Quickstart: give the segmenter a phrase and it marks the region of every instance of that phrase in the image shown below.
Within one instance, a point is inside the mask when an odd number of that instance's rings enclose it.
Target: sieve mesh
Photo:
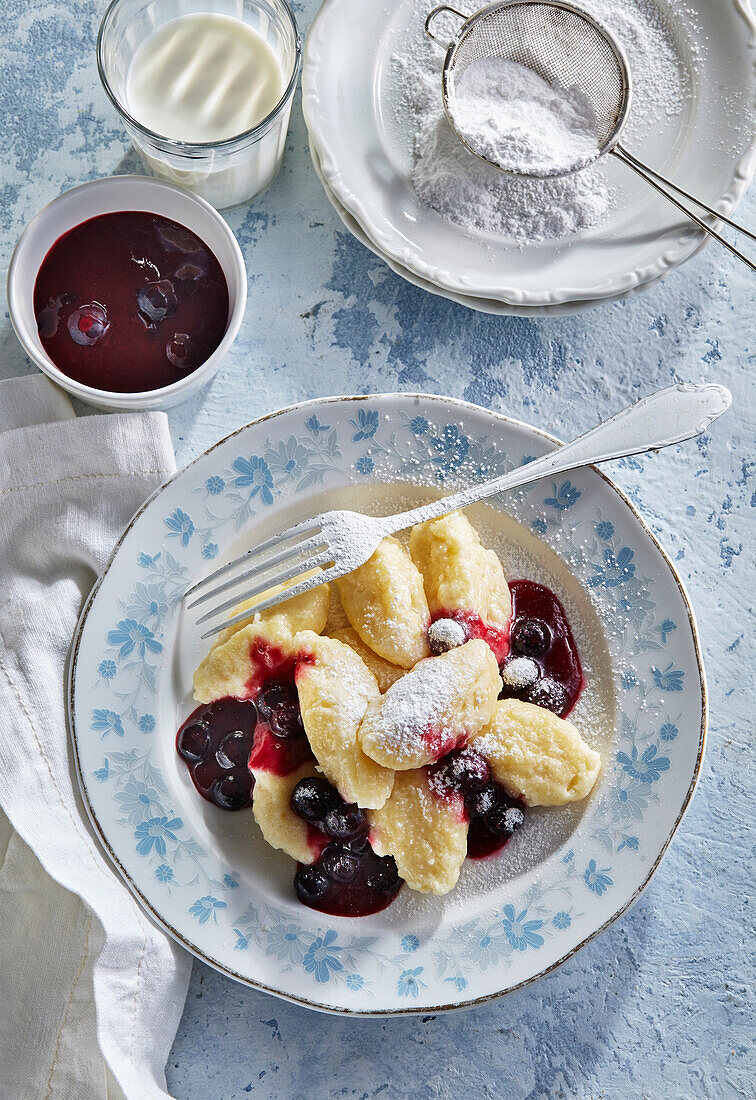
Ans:
[[[592,104],[595,115],[598,140],[597,158],[608,150],[618,137],[626,116],[630,99],[630,77],[625,60],[618,46],[592,18],[568,4],[531,0],[515,0],[515,2],[494,4],[471,17],[465,22],[453,47],[448,51],[443,72],[444,105],[454,126],[455,81],[473,61],[483,58],[503,58],[528,67],[553,86],[567,89],[577,87]],[[524,169],[523,174],[550,175],[547,171],[537,173]]]

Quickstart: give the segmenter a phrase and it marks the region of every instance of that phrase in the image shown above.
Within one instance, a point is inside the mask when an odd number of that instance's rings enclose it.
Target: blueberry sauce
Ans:
[[[269,771],[281,776],[287,775],[314,757],[304,730],[295,683],[296,670],[299,664],[311,660],[307,654],[292,657],[276,647],[255,640],[250,647],[250,659],[256,671],[245,686],[246,699],[227,697],[197,708],[179,729],[176,740],[177,751],[187,764],[193,781],[201,795],[221,808],[236,810],[251,805],[254,779],[250,769]]]
[[[524,820],[523,807],[492,779],[488,763],[483,756],[469,746],[451,753],[428,768],[429,787],[435,796],[444,800],[456,814],[461,810],[469,823],[467,841],[467,855],[471,858],[483,858],[501,850]]]
[[[247,765],[257,726],[257,709],[254,703],[228,697],[197,708],[181,726],[176,737],[177,751],[186,763],[195,786],[202,796],[219,807],[230,810],[238,810],[251,805],[254,782]]]
[[[105,214],[85,221],[61,236],[50,249],[38,272],[34,292],[34,306],[40,338],[45,351],[63,373],[84,384],[109,391],[128,393],[151,390],[174,383],[198,368],[215,351],[224,336],[228,322],[229,302],[227,282],[217,258],[199,237],[181,225],[154,213],[128,211]]]
[[[284,678],[280,672],[261,689],[255,700],[258,717],[253,744],[248,760],[248,768],[284,776],[289,774],[314,757],[304,730],[293,676],[294,668],[293,663],[288,670],[291,678]]]
[[[399,877],[393,857],[378,857],[369,843],[367,814],[355,804],[346,804],[332,785],[321,776],[301,780],[293,790],[291,800],[292,809],[307,823],[308,830],[321,838],[322,851],[311,865],[298,864],[294,880],[295,891],[300,901],[309,907],[330,915],[356,917],[379,912],[393,902],[404,881]]]
[[[509,653],[509,627],[503,629],[497,626],[485,623],[483,619],[476,613],[456,610],[440,610],[431,617],[433,622],[442,619],[449,619],[460,624],[465,630],[466,640],[479,639],[485,640],[492,650],[500,665]]]
[[[510,637],[511,659],[525,657],[536,664],[540,675],[534,682],[522,687],[505,686],[500,697],[515,697],[548,708],[561,717],[566,717],[576,704],[585,682],[577,647],[565,611],[557,597],[550,589],[529,580],[510,581],[513,609]],[[500,667],[506,668],[506,661]]]

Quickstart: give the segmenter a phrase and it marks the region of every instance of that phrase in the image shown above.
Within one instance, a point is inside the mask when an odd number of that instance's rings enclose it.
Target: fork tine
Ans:
[[[203,640],[214,636],[227,627],[232,626],[269,608],[330,581],[344,572],[334,565],[329,568],[294,585],[257,604],[250,607],[240,614],[219,624],[201,635]],[[250,598],[251,594],[246,597]]]
[[[318,533],[321,529],[316,520],[307,520],[293,526],[285,532],[274,535],[233,560],[222,566],[193,584],[184,593],[184,598],[195,592],[241,564],[281,543],[288,541],[297,535],[305,536]]]
[[[289,560],[299,555],[303,555],[319,547],[327,548],[327,544],[322,537],[316,535],[302,543],[298,542],[291,547],[265,558],[262,563],[231,578],[220,585],[207,591],[187,605],[189,609],[215,597],[249,579]]]
[[[320,567],[333,560],[330,550],[326,549],[325,553],[298,563],[282,573],[259,583],[253,588],[244,592],[241,597],[237,595],[207,612],[196,621],[198,625],[237,605],[241,601],[247,600],[295,577]],[[281,600],[273,597],[274,604],[290,598],[295,594],[298,585],[280,592]],[[224,621],[220,627],[231,625],[242,618],[250,617],[252,612],[249,608],[234,620]]]

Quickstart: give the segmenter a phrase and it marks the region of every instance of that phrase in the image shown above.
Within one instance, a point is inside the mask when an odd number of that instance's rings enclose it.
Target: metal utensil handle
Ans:
[[[753,271],[756,272],[756,264],[747,257],[716,230],[670,192],[675,191],[705,210],[718,220],[724,221],[733,228],[752,239],[756,240],[756,236],[744,227],[718,212],[640,161],[621,146],[617,145],[609,152],[635,172],[681,211],[705,232],[714,238]]]
[[[465,23],[469,16],[448,5],[443,4],[436,7],[429,13],[425,21],[425,31],[432,40],[438,45],[447,50],[451,42],[443,42],[435,36],[431,28],[432,24],[436,17],[442,13],[450,13],[458,17]]]
[[[447,514],[481,500],[545,477],[599,462],[615,459],[672,445],[702,433],[714,420],[728,409],[732,400],[730,392],[720,384],[677,384],[650,394],[567,444],[526,465],[500,477],[388,519],[385,533],[393,533],[420,522]]]

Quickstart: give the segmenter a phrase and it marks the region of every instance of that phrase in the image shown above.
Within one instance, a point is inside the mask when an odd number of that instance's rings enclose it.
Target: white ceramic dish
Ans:
[[[16,246],[9,266],[7,290],[10,319],[17,336],[27,354],[45,374],[65,390],[89,404],[115,410],[162,409],[179,403],[192,395],[210,380],[238,333],[246,309],[247,279],[243,256],[235,237],[226,222],[210,204],[183,188],[147,177],[124,175],[93,180],[66,191],[40,211],[24,230]],[[196,370],[178,382],[155,390],[132,393],[111,392],[83,385],[60,371],[45,352],[39,337],[33,304],[34,287],[40,266],[49,250],[60,236],[82,222],[102,214],[133,210],[153,212],[174,220],[196,233],[215,254],[227,280],[229,296],[229,316],[225,335],[215,352]]]
[[[482,233],[470,234],[423,206],[410,184],[411,154],[391,61],[422,28],[413,0],[390,0],[388,5],[355,6],[347,0],[326,0],[308,33],[303,74],[303,107],[311,141],[329,189],[386,258],[445,291],[532,309],[564,303],[609,300],[650,284],[692,256],[705,243],[665,200],[618,163],[607,162],[607,175],[617,195],[617,207],[603,226],[561,242],[543,242],[525,247]],[[749,6],[736,0],[713,5],[704,0],[693,0],[684,10],[668,5],[683,64],[697,49],[705,61],[696,68],[685,112],[665,119],[628,147],[650,165],[681,182],[723,212],[730,212],[741,198],[756,166],[756,146],[749,122],[756,79],[756,24]]]
[[[455,893],[421,903],[406,889],[384,913],[356,920],[328,917],[299,905],[292,892],[293,862],[261,841],[250,812],[227,814],[200,799],[175,749],[174,732],[191,709],[191,674],[204,649],[180,605],[188,582],[239,549],[241,532],[248,540],[359,494],[371,501],[391,482],[412,499],[412,482],[432,480],[438,488],[501,472],[549,450],[555,441],[535,428],[452,399],[405,394],[358,398],[330,398],[283,410],[243,428],[208,451],[156,492],[129,524],[82,613],[70,661],[69,716],[82,791],[96,830],[126,881],[150,914],[198,957],[246,984],[319,1009],[354,1014],[425,1012],[471,1004],[520,987],[558,966],[629,907],[650,880],[691,798],[701,765],[705,733],[705,687],[696,630],[688,600],[674,568],[628,500],[598,471],[589,469],[507,495],[507,511],[523,525],[520,538],[550,558],[561,573],[560,594],[579,592],[608,654],[601,674],[617,712],[607,731],[601,784],[578,814],[539,834],[548,843],[536,849],[526,827],[482,873],[467,864]],[[589,635],[577,632],[584,659]],[[599,601],[599,617],[585,594]]]
[[[560,303],[548,306],[517,306],[493,299],[482,298],[446,290],[420,277],[407,268],[383,254],[380,249],[367,235],[363,228],[341,204],[330,188],[323,174],[317,154],[311,143],[310,151],[314,169],[322,185],[327,198],[344,225],[355,238],[382,261],[396,274],[418,288],[479,312],[497,316],[531,316],[565,315],[580,312],[598,305],[625,299],[645,289],[662,278],[661,274],[648,283],[640,284],[631,291],[608,298]]]

